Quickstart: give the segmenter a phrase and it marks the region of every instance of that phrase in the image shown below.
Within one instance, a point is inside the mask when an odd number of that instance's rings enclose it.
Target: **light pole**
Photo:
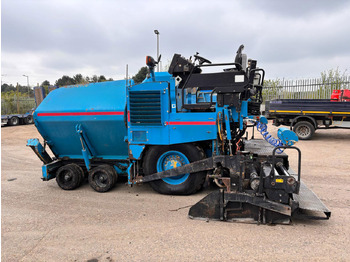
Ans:
[[[158,30],[154,30],[154,32],[157,36],[157,59],[156,57],[157,61],[159,57],[159,34],[160,34]],[[157,65],[157,72],[159,72],[159,62]]]
[[[30,89],[29,84],[29,76],[25,75],[22,75],[27,78],[27,82],[28,92],[28,97],[30,97],[30,93],[29,95],[30,91],[29,93]]]
[[[2,74],[1,76],[1,87],[3,83],[3,79],[2,79],[4,76],[8,76],[6,74]]]

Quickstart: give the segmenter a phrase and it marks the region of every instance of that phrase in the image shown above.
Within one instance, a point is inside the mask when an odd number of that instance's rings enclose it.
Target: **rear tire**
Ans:
[[[8,121],[8,125],[13,126],[19,125],[19,121],[20,122],[18,117],[15,116],[11,117]]]
[[[118,175],[116,171],[112,166],[108,165],[100,165],[90,170],[88,178],[90,186],[96,191],[101,193],[109,191],[115,184],[117,180]]]
[[[300,121],[295,124],[293,128],[293,131],[298,135],[299,139],[303,140],[307,140],[311,138],[315,131],[315,128],[310,122],[306,121]]]
[[[68,164],[59,168],[56,173],[56,181],[60,188],[64,189],[65,190],[71,190],[75,189],[81,185],[84,179],[84,173],[81,167],[76,164]]]
[[[28,115],[28,116],[24,118],[24,123],[27,124],[33,124],[34,123],[33,116],[32,115]]]
[[[161,146],[152,146],[147,152],[143,162],[143,169],[146,176],[159,172],[200,160],[205,157],[203,150],[191,144],[182,144],[184,145]],[[162,194],[181,195],[189,195],[196,192],[202,188],[206,177],[206,172],[198,172],[196,173],[180,175],[180,176],[166,178],[150,182],[151,187],[157,192]]]
[[[77,186],[81,186],[83,183],[85,179],[85,174],[83,170],[79,165],[75,164],[73,164],[76,171],[79,175],[79,185]]]

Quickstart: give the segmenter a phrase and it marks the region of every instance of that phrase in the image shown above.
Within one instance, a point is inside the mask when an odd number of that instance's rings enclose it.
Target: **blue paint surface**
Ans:
[[[90,142],[92,147],[96,153],[96,157],[101,157],[107,159],[128,159],[128,154],[127,143],[124,142],[124,136],[127,134],[124,122],[124,113],[126,102],[126,80],[121,80],[84,85],[63,87],[52,91],[37,108],[34,114],[35,123],[39,132],[46,141],[56,157],[82,158],[82,147],[79,136],[75,131],[76,124],[80,124]]]
[[[83,131],[84,144],[88,145],[87,156],[85,153],[85,160],[97,158],[116,161],[134,159],[141,159],[143,150],[152,145],[167,145],[198,142],[203,141],[212,141],[217,139],[217,113],[224,110],[213,103],[213,112],[192,112],[179,108],[179,95],[174,78],[166,72],[155,73],[154,79],[150,78],[144,80],[141,84],[129,85],[124,80],[65,87],[54,90],[47,96],[34,113],[35,124],[50,148],[57,158],[68,157],[72,159],[84,159],[84,151],[82,147],[81,135],[76,132],[76,126],[80,126]],[[239,113],[233,106],[226,109],[227,122],[238,122],[243,130],[243,120],[248,114],[248,102],[243,100]],[[207,102],[211,100],[211,91],[204,91],[195,94],[187,93],[189,102]],[[211,101],[216,102],[215,94]]]
[[[281,140],[284,145],[292,146],[293,145],[297,142],[298,142],[299,138],[298,138],[297,134],[288,128],[284,127],[280,127],[278,130],[277,134],[279,139]]]

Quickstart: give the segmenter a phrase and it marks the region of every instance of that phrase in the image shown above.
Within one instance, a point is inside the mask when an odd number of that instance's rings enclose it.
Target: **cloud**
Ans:
[[[183,0],[173,1],[107,1],[95,1],[89,0],[81,1],[55,0],[45,1],[3,0],[2,5],[2,74],[7,74],[6,81],[12,82],[21,81],[22,74],[30,74],[31,84],[40,83],[46,79],[52,82],[64,74],[71,76],[78,73],[85,75],[102,74],[107,77],[124,78],[126,64],[129,64],[129,73],[134,74],[143,66],[146,54],[156,56],[156,37],[153,30],[157,28],[160,32],[160,48],[163,65],[167,64],[175,53],[180,53],[188,57],[198,51],[203,56],[215,62],[228,62],[233,61],[238,46],[243,43],[248,56],[258,60],[259,65],[268,67],[267,75],[289,78],[316,76],[327,66],[347,69],[348,63],[345,58],[350,56],[349,34],[347,15],[350,11],[350,4],[346,1],[263,1],[187,1]],[[305,67],[306,63],[313,65]]]
[[[346,0],[333,1],[325,0],[317,0],[319,1],[311,0],[307,1],[301,0],[286,1],[274,0],[268,0],[266,1],[246,1],[247,5],[248,5],[253,9],[258,10],[264,13],[269,15],[278,16],[283,18],[288,17],[304,17],[311,16],[315,14],[323,13],[325,15],[332,13],[337,12],[345,6],[349,6],[349,2]]]

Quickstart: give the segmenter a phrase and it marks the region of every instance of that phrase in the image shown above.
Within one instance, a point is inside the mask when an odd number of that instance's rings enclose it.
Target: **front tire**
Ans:
[[[203,159],[205,156],[203,151],[199,148],[190,144],[182,144],[184,145],[160,146],[152,146],[147,152],[143,164],[143,171],[146,176],[191,163]],[[196,172],[198,173],[186,174],[162,179],[150,182],[151,187],[157,192],[162,194],[179,195],[189,195],[194,193],[201,189],[204,183],[206,175],[206,172]]]
[[[300,121],[295,124],[293,128],[293,131],[298,135],[299,139],[303,140],[307,140],[311,138],[315,131],[315,128],[310,122],[306,121]]]

